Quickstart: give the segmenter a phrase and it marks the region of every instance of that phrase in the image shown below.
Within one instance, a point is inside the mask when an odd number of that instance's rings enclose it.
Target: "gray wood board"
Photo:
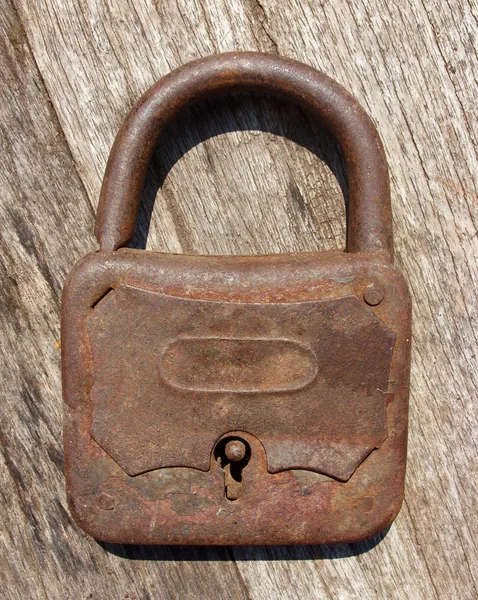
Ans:
[[[61,0],[2,0],[0,65],[4,83],[0,91],[1,130],[0,183],[1,371],[3,409],[0,414],[1,469],[0,582],[4,598],[249,598],[255,600],[275,598],[477,598],[477,304],[477,67],[476,44],[478,5],[475,0],[332,1],[321,2],[237,0],[65,2]],[[247,49],[274,52],[306,62],[328,73],[355,95],[376,122],[389,157],[395,225],[396,261],[410,282],[414,303],[413,351],[407,501],[387,535],[362,544],[295,548],[135,548],[101,545],[82,533],[69,516],[65,500],[61,440],[62,416],[59,347],[60,290],[67,272],[80,256],[96,247],[92,228],[103,173],[113,138],[133,102],[161,76],[189,60],[215,52]],[[270,98],[232,95],[190,109],[165,135],[151,165],[135,242],[155,250],[198,253],[257,253],[326,249],[344,246],[346,178],[333,142],[300,109]]]

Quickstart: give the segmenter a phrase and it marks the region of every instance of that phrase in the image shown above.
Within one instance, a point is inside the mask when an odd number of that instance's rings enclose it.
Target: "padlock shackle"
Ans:
[[[127,244],[134,233],[141,195],[149,163],[157,142],[166,127],[186,109],[201,100],[228,92],[263,92],[282,97],[303,107],[320,120],[340,146],[347,167],[349,186],[349,203],[347,252],[377,252],[387,259],[393,261],[392,221],[388,169],[383,147],[376,128],[365,111],[345,89],[329,77],[311,67],[293,60],[267,54],[251,52],[240,52],[209,56],[184,65],[162,78],[144,94],[131,110],[118,133],[110,154],[102,186],[95,227],[95,231],[101,250],[111,251]]]

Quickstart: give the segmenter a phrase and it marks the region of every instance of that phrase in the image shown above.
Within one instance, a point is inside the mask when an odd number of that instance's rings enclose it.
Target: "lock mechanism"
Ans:
[[[142,97],[126,119],[113,146],[105,174],[95,228],[101,250],[87,255],[75,266],[64,287],[62,310],[62,361],[65,408],[65,458],[68,500],[74,517],[83,529],[101,540],[119,543],[172,544],[306,544],[356,541],[380,532],[393,521],[402,503],[406,456],[411,314],[409,291],[402,275],[394,266],[388,170],[380,139],[368,115],[342,87],[311,67],[280,57],[248,52],[211,56],[189,64],[165,76]],[[341,147],[348,172],[350,194],[346,251],[266,256],[192,256],[147,252],[125,247],[133,234],[147,167],[158,138],[170,122],[194,102],[229,91],[263,91],[293,100],[321,120]]]
[[[242,490],[242,472],[249,462],[250,456],[250,448],[246,441],[239,438],[226,438],[220,441],[216,447],[214,455],[219,465],[224,471],[224,481],[225,495],[228,500],[235,501],[240,497]]]

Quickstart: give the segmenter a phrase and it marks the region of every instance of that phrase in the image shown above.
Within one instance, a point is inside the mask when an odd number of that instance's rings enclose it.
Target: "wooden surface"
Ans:
[[[0,178],[1,338],[0,596],[7,599],[226,598],[236,599],[473,598],[478,597],[477,404],[477,186],[477,39],[478,5],[476,0],[337,0],[331,1],[273,0],[117,0],[113,1],[1,0]],[[62,469],[59,311],[62,282],[77,258],[96,247],[92,231],[102,175],[115,132],[132,104],[153,82],[176,66],[212,52],[255,48],[299,59],[327,72],[354,94],[375,120],[389,156],[395,224],[396,261],[406,274],[414,299],[413,357],[407,490],[404,508],[386,536],[362,544],[301,548],[132,548],[99,544],[81,532],[67,513]],[[135,244],[144,246],[150,213],[149,249],[202,253],[244,253],[323,249],[343,246],[345,222],[342,190],[347,193],[342,163],[319,127],[295,107],[264,98],[231,96],[191,109],[166,135],[152,163]]]

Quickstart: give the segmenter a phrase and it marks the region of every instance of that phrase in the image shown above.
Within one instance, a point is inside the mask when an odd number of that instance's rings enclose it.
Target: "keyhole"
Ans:
[[[237,500],[240,496],[242,492],[242,471],[247,465],[249,461],[251,453],[249,444],[245,440],[230,437],[222,440],[217,444],[214,454],[217,462],[224,472],[224,485],[226,498],[231,501]]]

